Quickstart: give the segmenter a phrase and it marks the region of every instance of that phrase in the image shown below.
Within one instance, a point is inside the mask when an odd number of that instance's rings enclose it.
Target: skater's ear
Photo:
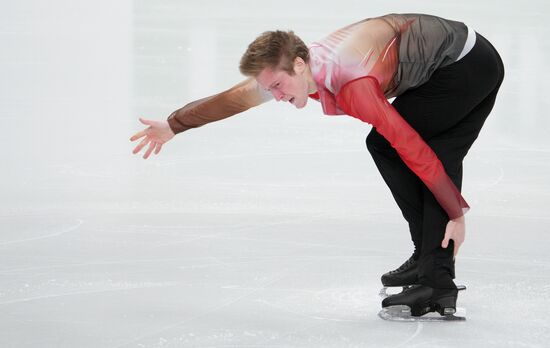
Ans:
[[[294,73],[298,75],[302,74],[306,69],[307,65],[305,61],[300,57],[296,57],[294,61]]]

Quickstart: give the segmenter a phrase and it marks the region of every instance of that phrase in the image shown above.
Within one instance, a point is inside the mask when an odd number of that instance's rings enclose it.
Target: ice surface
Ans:
[[[2,158],[0,217],[0,347],[546,347],[550,341],[550,326],[547,316],[550,294],[549,216],[550,176],[550,101],[548,1],[523,1],[312,1],[114,1],[75,2],[26,0],[1,3],[0,22],[0,119]],[[468,310],[466,323],[394,323],[378,319],[380,275],[400,265],[411,253],[407,227],[363,144],[370,127],[351,118],[322,116],[319,105],[312,103],[303,111],[275,101],[239,116],[180,135],[164,147],[161,154],[146,161],[131,154],[130,136],[140,128],[137,117],[160,119],[191,100],[223,90],[242,79],[236,66],[247,44],[260,32],[274,28],[292,29],[309,42],[351,22],[391,12],[424,12],[465,21],[494,43],[504,59],[507,74],[496,106],[466,160],[463,193],[473,209],[467,214],[467,239],[457,260],[457,281],[469,287],[459,295],[458,305]]]

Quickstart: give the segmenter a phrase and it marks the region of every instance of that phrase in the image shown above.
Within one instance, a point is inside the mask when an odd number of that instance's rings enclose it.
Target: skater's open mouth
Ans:
[[[293,104],[295,98],[293,97],[288,101]]]

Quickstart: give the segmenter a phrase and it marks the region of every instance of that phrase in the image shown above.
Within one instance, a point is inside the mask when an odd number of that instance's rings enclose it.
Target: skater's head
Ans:
[[[260,35],[249,45],[240,62],[240,70],[244,75],[254,77],[261,86],[273,94],[275,99],[290,102],[298,108],[304,107],[308,99],[308,94],[314,92],[316,87],[312,80],[309,68],[309,50],[302,40],[291,31],[268,31]]]
[[[267,68],[274,70],[282,70],[291,75],[295,75],[294,66],[294,61],[299,57],[303,62],[308,63],[309,59],[309,52],[307,47],[303,41],[292,31],[278,31],[268,31],[263,33],[259,36],[249,45],[247,50],[242,57],[240,63],[240,72],[247,76],[255,76],[259,75],[261,71]]]

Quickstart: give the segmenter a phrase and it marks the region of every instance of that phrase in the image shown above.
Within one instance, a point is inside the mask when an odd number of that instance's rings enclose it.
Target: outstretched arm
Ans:
[[[133,153],[135,154],[141,151],[145,146],[149,145],[148,149],[142,158],[147,159],[152,153],[159,154],[163,144],[172,139],[176,134],[192,128],[196,128],[211,122],[217,121],[242,112],[250,108],[261,104],[272,97],[260,87],[254,78],[249,78],[244,81],[225,91],[215,95],[192,102],[173,112],[166,121],[160,121],[150,120],[139,118],[141,122],[149,127],[133,135],[129,140],[134,141],[143,138],[143,140],[134,148]]]
[[[168,117],[168,123],[175,134],[179,133],[192,128],[196,128],[211,122],[217,121],[234,115],[242,112],[250,108],[258,105],[270,99],[270,95],[260,87],[254,78],[249,78],[244,81],[221,93],[208,97],[194,101],[175,111]]]

